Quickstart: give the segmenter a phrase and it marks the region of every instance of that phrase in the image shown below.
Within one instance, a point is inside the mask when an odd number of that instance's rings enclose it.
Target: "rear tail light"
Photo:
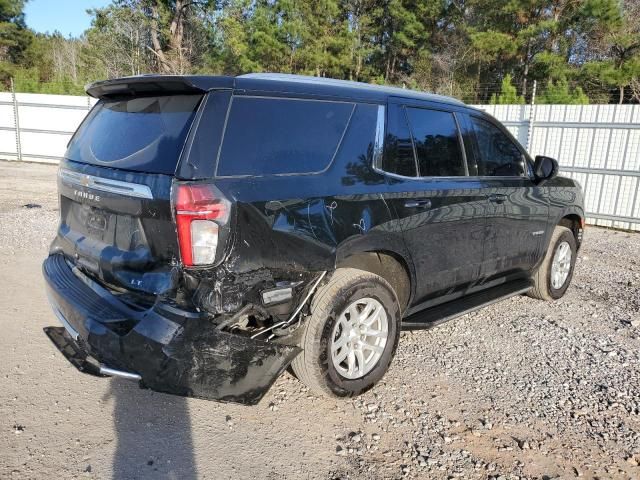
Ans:
[[[230,209],[230,203],[215,186],[208,184],[176,184],[174,194],[176,219],[178,238],[182,262],[187,266],[206,265],[214,263],[217,251],[220,227],[225,225],[228,221]]]

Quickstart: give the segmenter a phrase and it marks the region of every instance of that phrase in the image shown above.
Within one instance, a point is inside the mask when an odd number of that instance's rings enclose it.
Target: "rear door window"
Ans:
[[[464,161],[458,129],[454,116],[451,112],[442,111],[423,108],[410,108],[406,109],[409,122],[412,133],[418,162],[418,174],[422,177],[466,176]]]
[[[295,99],[251,97],[235,96],[232,101],[217,168],[217,176],[249,176],[283,174],[298,174],[319,172],[328,167],[332,160],[343,136],[354,108],[352,103]]]
[[[101,100],[94,108],[73,137],[67,150],[66,157],[70,160],[97,165],[149,173],[174,174],[187,135],[202,95],[164,95],[117,99]]]
[[[525,158],[515,143],[496,126],[489,122],[474,116],[469,116],[476,139],[476,165],[472,165],[470,169],[472,171],[477,170],[477,176],[525,176]]]

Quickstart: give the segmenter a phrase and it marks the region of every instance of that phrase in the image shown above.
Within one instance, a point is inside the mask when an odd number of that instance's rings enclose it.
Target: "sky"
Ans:
[[[90,26],[91,17],[86,12],[87,9],[103,7],[109,4],[111,0],[28,0],[24,9],[25,15],[25,19],[27,26],[36,31],[41,33],[58,31],[65,36],[71,35],[78,36]]]

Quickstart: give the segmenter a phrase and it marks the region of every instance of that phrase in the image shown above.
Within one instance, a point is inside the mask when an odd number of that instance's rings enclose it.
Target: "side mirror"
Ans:
[[[548,181],[558,175],[559,170],[559,166],[558,161],[550,157],[544,156],[536,156],[534,166],[534,174],[538,182]]]

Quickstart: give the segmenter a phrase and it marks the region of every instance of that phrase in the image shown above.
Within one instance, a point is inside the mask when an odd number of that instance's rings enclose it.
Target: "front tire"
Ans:
[[[572,279],[577,253],[577,246],[575,238],[571,230],[562,226],[556,226],[553,233],[548,250],[542,263],[536,272],[533,277],[534,287],[527,293],[531,297],[547,301],[557,300],[563,296],[568,288]]]
[[[337,397],[349,397],[358,395],[370,389],[381,379],[388,369],[397,347],[400,332],[401,312],[396,294],[391,286],[380,276],[354,268],[338,268],[329,281],[315,293],[311,306],[311,315],[306,320],[300,345],[303,350],[292,362],[292,368],[297,378],[307,385],[312,392]]]

